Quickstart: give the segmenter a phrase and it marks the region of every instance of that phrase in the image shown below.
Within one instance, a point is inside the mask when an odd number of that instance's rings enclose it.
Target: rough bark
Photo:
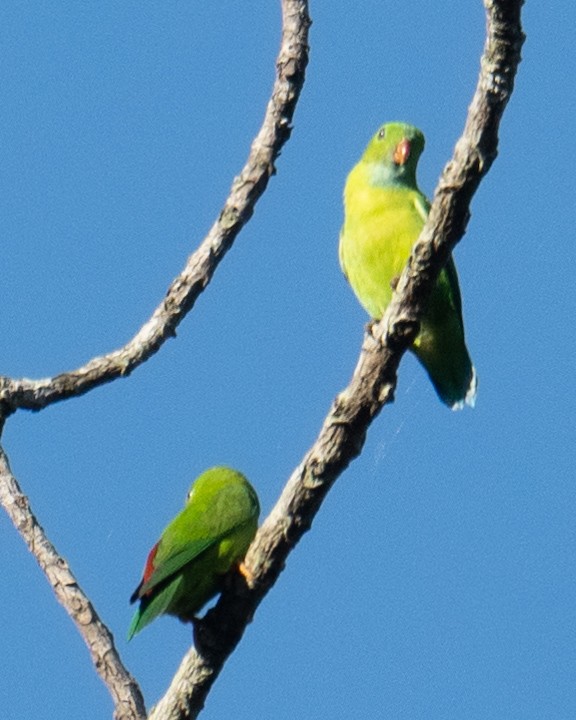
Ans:
[[[214,609],[208,613],[197,634],[197,649],[192,648],[185,657],[166,694],[150,714],[150,720],[189,720],[197,717],[214,682],[227,658],[236,647],[262,599],[278,578],[291,551],[309,528],[324,499],[338,476],[361,451],[369,425],[385,404],[393,399],[398,365],[403,354],[418,333],[420,315],[435,281],[453,248],[464,234],[469,217],[469,203],[482,178],[489,169],[497,153],[499,123],[512,91],[524,38],[520,21],[522,1],[485,0],[487,16],[487,37],[482,57],[480,74],[463,133],[439,181],[429,217],[396,288],[394,297],[383,318],[366,333],[357,366],[348,387],[335,399],[316,440],[288,481],[276,505],[263,524],[249,550],[245,563],[254,578],[249,588],[239,579],[235,588],[223,595]]]
[[[231,247],[237,235],[252,215],[257,201],[266,189],[269,179],[275,172],[275,162],[291,133],[291,122],[304,80],[308,57],[308,29],[310,25],[306,2],[302,0],[282,0],[283,22],[281,47],[276,62],[277,74],[262,126],[252,144],[247,161],[240,173],[234,180],[229,195],[219,216],[198,248],[189,258],[184,269],[173,281],[165,297],[155,310],[150,318],[122,348],[91,360],[78,369],[49,378],[36,380],[0,377],[0,421],[18,409],[39,410],[55,402],[81,395],[98,386],[128,375],[157,352],[168,338],[175,336],[177,328],[211,280],[220,262]]]
[[[112,635],[99,617],[91,602],[81,588],[66,562],[49,540],[31,510],[28,499],[22,492],[10,469],[7,457],[0,447],[0,502],[39,564],[59,601],[71,617],[87,646],[96,670],[109,689],[114,703],[116,720],[141,720],[146,717],[144,701],[139,687],[122,663],[115,647]]]
[[[173,281],[164,299],[136,335],[120,349],[92,360],[76,370],[40,380],[0,378],[0,429],[8,417],[18,409],[40,410],[55,402],[81,395],[100,385],[127,375],[157,352],[192,308],[197,298],[210,282],[220,262],[253,212],[255,205],[275,171],[274,163],[291,133],[291,120],[303,85],[308,56],[307,36],[310,23],[306,3],[301,0],[282,0],[283,22],[281,46],[276,63],[276,78],[261,129],[253,141],[247,162],[233,184],[222,211],[198,249],[190,256],[184,269]],[[124,667],[115,649],[112,636],[74,577],[66,561],[49,541],[11,471],[4,451],[0,447],[0,501],[44,572],[58,599],[72,618],[88,647],[96,670],[108,688],[114,702],[116,720],[140,720],[147,716],[139,687]]]
[[[471,198],[497,155],[499,123],[511,93],[524,39],[520,22],[522,0],[486,0],[487,32],[479,79],[463,133],[439,181],[430,214],[384,317],[366,332],[357,366],[349,385],[335,398],[316,440],[289,479],[277,503],[261,527],[244,561],[253,578],[249,584],[239,575],[196,629],[196,648],[187,653],[166,694],[148,716],[156,720],[178,720],[197,717],[214,682],[262,600],[281,572],[289,554],[308,529],[335,480],[361,451],[369,425],[394,394],[397,368],[402,356],[418,332],[420,314],[440,270],[467,227]],[[0,378],[0,423],[18,409],[39,410],[52,403],[83,394],[99,385],[127,375],[153,355],[175,331],[213,275],[219,263],[251,215],[273,172],[275,159],[290,134],[290,123],[303,81],[308,56],[307,33],[310,23],[305,0],[283,0],[283,37],[277,64],[277,77],[262,128],[253,143],[247,163],[234,183],[221,213],[198,250],[194,252],[147,323],[121,349],[91,360],[79,369],[42,380]],[[140,690],[119,659],[112,638],[63,559],[48,540],[10,470],[6,456],[0,448],[0,500],[88,645],[96,670],[107,685],[114,700],[117,718],[145,718],[146,714]]]

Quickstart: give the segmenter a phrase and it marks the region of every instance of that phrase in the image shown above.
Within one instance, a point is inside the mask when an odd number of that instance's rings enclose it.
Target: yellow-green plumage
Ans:
[[[243,558],[256,532],[259,512],[259,503],[256,493],[245,477],[237,471],[226,467],[214,467],[201,474],[191,487],[184,510],[169,524],[148,556],[142,580],[130,598],[131,602],[140,601],[128,632],[128,640],[159,615],[164,613],[179,617],[183,622],[192,621],[199,610],[221,590],[221,582],[226,573]]]
[[[340,238],[339,254],[341,266],[361,304],[374,319],[381,319],[392,297],[392,285],[405,266],[414,243],[420,234],[429,211],[429,203],[417,187],[416,166],[424,145],[424,136],[418,129],[403,123],[390,123],[381,127],[369,144],[360,161],[349,174],[344,191],[345,219]],[[421,330],[411,349],[425,367],[442,401],[456,410],[467,403],[473,406],[476,394],[476,375],[465,344],[460,295],[454,262],[451,257],[439,277],[421,322]]]

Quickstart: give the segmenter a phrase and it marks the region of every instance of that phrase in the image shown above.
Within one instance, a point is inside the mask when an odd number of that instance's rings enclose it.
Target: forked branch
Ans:
[[[159,350],[167,338],[174,335],[176,328],[193,306],[197,298],[210,281],[218,265],[253,212],[255,204],[264,191],[274,170],[274,163],[291,132],[290,124],[303,83],[308,57],[307,35],[310,21],[305,0],[282,0],[283,22],[281,46],[277,60],[277,75],[261,129],[252,144],[248,159],[240,174],[234,181],[228,198],[219,216],[201,245],[190,257],[184,269],[172,283],[166,296],[148,321],[124,347],[106,355],[94,358],[77,370],[42,380],[0,378],[0,428],[6,418],[19,408],[39,410],[55,402],[84,394],[95,387],[128,374]],[[21,491],[11,471],[4,451],[0,447],[0,501],[44,572],[58,599],[72,618],[89,648],[96,670],[109,689],[115,704],[115,717],[119,720],[142,720],[147,716],[139,687],[122,664],[114,646],[112,636],[81,589],[64,558],[56,551],[32,512],[28,499]]]
[[[78,369],[40,380],[0,378],[0,417],[6,417],[19,408],[39,410],[55,402],[83,394],[95,387],[127,375],[158,351],[166,340],[175,335],[176,329],[210,281],[218,265],[232,245],[240,230],[252,215],[257,202],[275,171],[275,161],[291,133],[291,122],[304,80],[308,56],[308,29],[310,25],[306,2],[302,0],[282,0],[283,23],[281,47],[276,61],[277,75],[262,126],[252,144],[248,159],[240,174],[233,182],[230,193],[218,218],[197,250],[190,256],[184,269],[173,281],[166,296],[136,335],[121,348],[105,355],[94,358]]]

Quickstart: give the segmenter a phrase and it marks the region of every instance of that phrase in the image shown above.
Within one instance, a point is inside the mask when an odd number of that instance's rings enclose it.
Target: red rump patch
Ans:
[[[147,558],[141,585],[147,583],[150,578],[155,570],[154,561],[157,551],[159,542],[154,545]]]
[[[394,161],[397,165],[404,165],[409,157],[411,149],[410,141],[404,137],[398,144],[395,149],[393,157]]]

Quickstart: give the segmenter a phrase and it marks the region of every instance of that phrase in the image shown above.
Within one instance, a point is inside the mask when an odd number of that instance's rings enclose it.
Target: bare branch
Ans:
[[[524,38],[520,21],[522,0],[485,0],[487,15],[487,38],[482,58],[480,75],[463,134],[456,146],[453,158],[443,171],[428,220],[397,286],[394,298],[382,320],[365,336],[359,361],[349,386],[336,398],[315,443],[291,476],[276,505],[258,532],[245,561],[255,580],[249,589],[239,579],[234,590],[223,594],[215,608],[208,613],[197,632],[198,651],[193,648],[189,651],[165,696],[151,712],[150,720],[188,720],[197,717],[214,682],[227,658],[240,640],[258,605],[279,576],[289,553],[309,528],[316,513],[337,477],[361,451],[369,425],[384,405],[393,399],[398,365],[403,354],[418,332],[420,314],[437,276],[455,245],[464,233],[469,216],[469,205],[474,192],[496,156],[499,123],[512,91]]]
[[[291,132],[290,124],[303,83],[308,57],[307,35],[310,21],[305,0],[283,0],[283,26],[281,47],[276,61],[277,75],[262,127],[253,142],[248,159],[240,174],[234,181],[228,198],[218,218],[199,247],[190,257],[184,269],[172,283],[164,299],[149,319],[125,346],[104,356],[94,358],[76,370],[40,380],[0,378],[0,408],[4,417],[20,408],[39,410],[55,402],[86,393],[94,387],[128,375],[137,367],[158,351],[168,338],[174,336],[177,327],[191,309],[198,297],[210,281],[218,265],[253,212],[255,205],[275,171],[274,163]]]
[[[229,196],[219,217],[198,249],[191,255],[184,270],[172,283],[165,298],[147,322],[124,347],[104,356],[95,358],[77,370],[42,380],[0,378],[0,423],[18,408],[39,410],[52,403],[88,392],[92,388],[128,374],[158,351],[167,338],[174,335],[176,328],[193,306],[197,298],[210,281],[218,265],[253,212],[255,204],[266,188],[270,177],[275,172],[274,163],[291,132],[290,124],[303,82],[308,57],[307,32],[310,24],[306,3],[301,0],[283,0],[283,29],[281,46],[277,61],[277,76],[261,129],[252,144],[248,160],[241,173],[234,181]],[[10,469],[7,457],[0,446],[0,501],[48,579],[58,600],[72,618],[89,649],[95,668],[113,696],[116,720],[142,720],[147,716],[139,686],[121,663],[112,636],[81,589],[63,557],[59,555],[32,513],[28,499],[21,491]]]
[[[113,637],[101,620],[63,558],[47,538],[43,529],[38,523],[30,507],[29,500],[22,492],[11,470],[4,450],[0,446],[0,502],[44,572],[57,598],[75,623],[89,650],[96,671],[108,688],[115,705],[115,719],[120,720],[143,720],[146,716],[144,701],[137,683],[123,665],[115,647]]]

